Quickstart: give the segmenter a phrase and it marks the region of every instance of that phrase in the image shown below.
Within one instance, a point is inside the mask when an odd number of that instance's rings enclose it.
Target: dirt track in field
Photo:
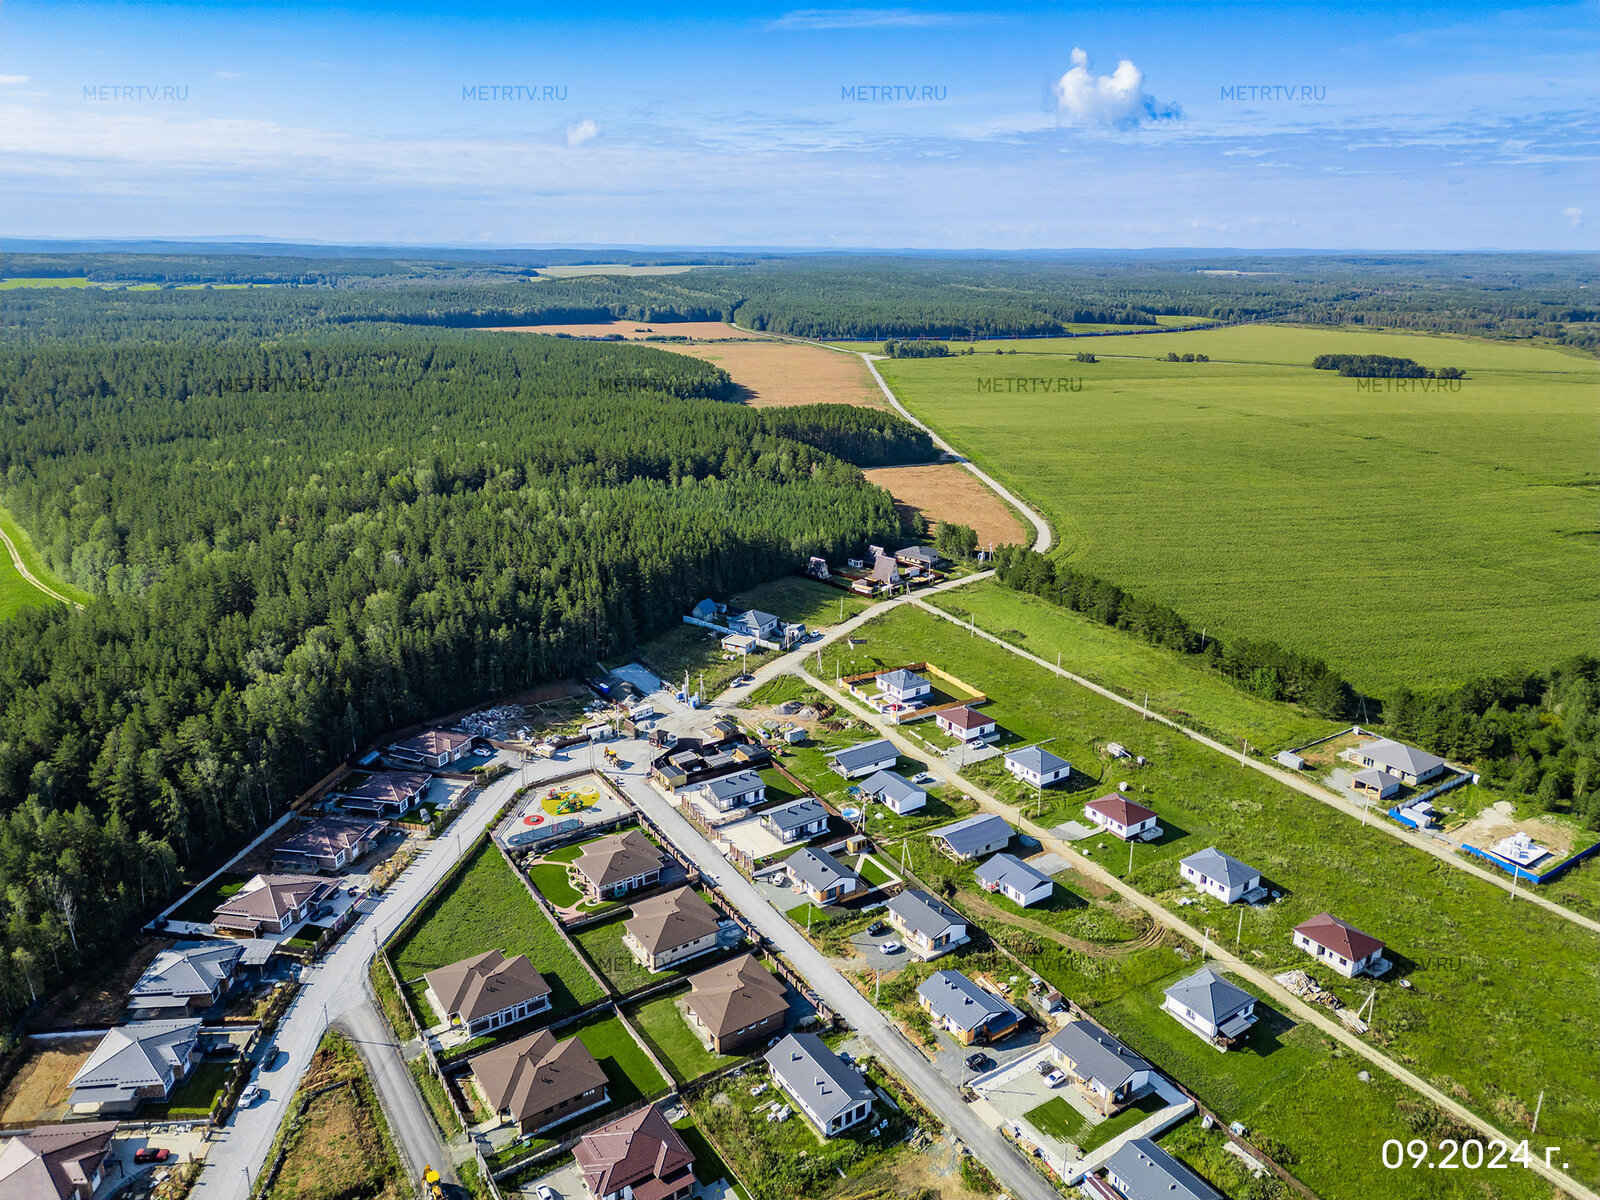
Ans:
[[[868,480],[888,490],[899,505],[920,511],[931,524],[946,521],[970,526],[976,530],[980,546],[1025,543],[1027,539],[1022,525],[1006,505],[979,480],[957,463],[920,466],[879,468],[864,471]]]

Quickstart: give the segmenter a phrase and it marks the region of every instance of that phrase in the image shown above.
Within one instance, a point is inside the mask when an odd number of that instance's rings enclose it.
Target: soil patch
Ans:
[[[34,1049],[25,1057],[0,1096],[0,1127],[14,1129],[57,1121],[66,1112],[71,1080],[101,1039],[96,1036],[85,1039],[64,1039],[33,1043]]]
[[[619,335],[625,340],[636,341],[667,337],[707,340],[765,340],[764,335],[736,328],[725,323],[712,321],[669,322],[613,321],[612,322],[486,327],[487,331],[499,331],[550,334],[564,334],[576,338],[609,339]]]
[[[1526,833],[1535,843],[1554,851],[1556,857],[1545,860],[1531,868],[1535,872],[1545,871],[1572,852],[1574,832],[1565,826],[1535,817],[1518,819],[1510,802],[1501,801],[1483,810],[1463,825],[1446,831],[1446,836],[1457,845],[1470,844],[1482,850],[1492,850],[1494,845],[1518,832]]]
[[[29,1022],[34,1029],[67,1028],[121,1023],[129,991],[158,952],[175,944],[170,938],[150,938],[140,943],[130,956],[82,987],[65,987]]]
[[[660,348],[693,355],[719,366],[729,374],[741,390],[740,400],[756,408],[826,403],[859,405],[881,409],[889,407],[880,390],[874,385],[863,361],[857,356],[816,346],[774,341],[751,341],[710,346],[686,346],[665,343]]]
[[[863,472],[869,481],[889,491],[899,507],[920,511],[933,527],[943,520],[968,525],[977,531],[979,546],[1024,543],[1026,539],[1022,525],[1005,504],[978,479],[959,464],[946,463],[903,467],[877,468]]]

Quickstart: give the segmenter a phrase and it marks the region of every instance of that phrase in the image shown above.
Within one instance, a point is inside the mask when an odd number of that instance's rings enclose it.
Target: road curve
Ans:
[[[22,578],[38,590],[55,600],[81,610],[84,606],[52,588],[34,575],[24,562],[17,548],[8,534],[0,527],[0,540],[4,543],[14,567]]]

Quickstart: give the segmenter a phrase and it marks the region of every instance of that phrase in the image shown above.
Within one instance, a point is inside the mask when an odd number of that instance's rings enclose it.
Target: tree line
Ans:
[[[1312,367],[1319,370],[1334,370],[1344,377],[1379,378],[1457,379],[1466,377],[1462,368],[1450,367],[1430,369],[1409,358],[1372,354],[1322,354],[1313,358]]]

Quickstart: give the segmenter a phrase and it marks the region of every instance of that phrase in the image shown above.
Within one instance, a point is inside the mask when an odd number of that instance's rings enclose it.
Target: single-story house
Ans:
[[[963,705],[938,712],[935,717],[937,727],[944,733],[967,743],[988,741],[997,735],[997,726],[994,720],[970,706]]]
[[[830,769],[847,779],[855,779],[871,775],[878,771],[893,768],[898,761],[898,752],[890,741],[880,738],[852,746],[835,753],[829,760]]]
[[[685,1001],[685,1012],[689,1021],[705,1033],[714,1054],[730,1054],[751,1043],[769,1038],[784,1028],[787,1018],[789,999],[784,984],[749,953],[694,974],[690,980],[691,990]]]
[[[941,560],[940,554],[933,548],[921,544],[900,549],[894,553],[894,559],[897,564],[914,570],[931,571]]]
[[[1383,957],[1384,943],[1325,911],[1294,927],[1292,938],[1293,944],[1348,979],[1364,973],[1378,976],[1387,972],[1391,964]]]
[[[976,859],[1003,849],[1009,844],[1016,831],[998,815],[978,813],[951,824],[929,832],[928,836],[936,841],[949,856],[961,861]]]
[[[72,1079],[69,1100],[74,1113],[126,1114],[134,1111],[146,1100],[165,1100],[188,1075],[198,1057],[201,1022],[197,1017],[176,1020],[146,1021],[117,1027],[107,1032]]]
[[[382,817],[393,817],[415,806],[433,779],[427,772],[395,771],[378,771],[367,776],[355,786],[335,791],[330,795],[346,809]]]
[[[1209,847],[1180,860],[1180,877],[1204,892],[1231,904],[1240,900],[1261,886],[1259,871],[1213,847]]]
[[[1245,1035],[1258,1018],[1254,1011],[1256,999],[1228,981],[1210,967],[1206,967],[1165,989],[1162,1008],[1186,1027],[1221,1050],[1226,1050]]]
[[[285,932],[311,916],[324,901],[336,894],[338,887],[337,881],[301,874],[258,874],[246,882],[238,891],[215,908],[212,923],[214,929],[228,934],[252,937]]]
[[[791,855],[784,864],[788,874],[796,887],[818,906],[834,904],[850,899],[868,889],[860,875],[847,868],[825,850],[806,847]]]
[[[1367,745],[1355,748],[1355,756],[1362,766],[1384,771],[1412,787],[1445,773],[1447,765],[1443,759],[1425,751],[1388,739],[1381,739]]]
[[[806,797],[767,809],[759,815],[763,826],[784,844],[806,841],[823,833],[828,826],[829,812],[817,799]]]
[[[975,874],[976,881],[985,891],[1000,893],[1022,908],[1049,899],[1053,893],[1054,883],[1050,877],[1012,855],[1003,852],[995,854],[979,867]]]
[[[717,948],[720,925],[720,914],[690,887],[681,887],[641,901],[632,907],[630,918],[624,924],[623,941],[636,961],[654,973]]]
[[[1074,1079],[1102,1113],[1109,1114],[1130,1102],[1149,1087],[1153,1081],[1154,1067],[1118,1040],[1089,1021],[1079,1020],[1065,1025],[1048,1040],[1052,1060]]]
[[[11,1138],[0,1152],[0,1200],[88,1200],[99,1189],[103,1179],[102,1168],[117,1125],[116,1121],[39,1126]]]
[[[732,615],[728,621],[728,626],[732,631],[756,638],[765,639],[770,638],[775,632],[780,622],[780,618],[772,613],[751,609]]]
[[[967,923],[960,913],[943,901],[920,889],[911,888],[900,891],[887,905],[885,911],[890,924],[902,934],[907,944],[924,957],[935,957],[954,949],[968,940]]]
[[[544,1130],[608,1103],[608,1080],[603,1070],[578,1036],[559,1043],[549,1030],[542,1030],[470,1057],[470,1071],[492,1110],[526,1134]]]
[[[760,804],[765,800],[766,785],[757,772],[750,770],[741,770],[734,773],[703,781],[688,789],[708,805],[720,811],[729,811],[735,808]]]
[[[722,638],[720,642],[721,649],[731,654],[746,654],[759,652],[761,648],[755,638],[741,633],[730,633]]]
[[[1039,787],[1048,786],[1070,776],[1072,764],[1037,745],[1005,752],[1004,766],[1014,777]]]
[[[569,870],[569,877],[590,900],[596,900],[621,897],[630,891],[658,884],[666,861],[664,853],[643,833],[635,828],[589,842]]]
[[[711,598],[704,598],[690,610],[690,616],[697,620],[709,622],[714,621],[719,611],[716,603]]]
[[[1128,800],[1114,792],[1085,804],[1085,813],[1094,824],[1126,841],[1148,835],[1158,836],[1161,832],[1157,823],[1157,815],[1153,810]]]
[[[429,729],[415,736],[389,744],[390,757],[407,762],[414,762],[432,769],[440,769],[467,756],[472,750],[473,736],[465,733],[436,729]]]
[[[687,1200],[697,1187],[692,1151],[654,1103],[630,1113],[583,1136],[572,1152],[591,1200]]]
[[[864,796],[882,803],[896,814],[901,815],[922,809],[927,803],[928,793],[892,770],[879,770],[859,785]]]
[[[932,694],[932,687],[929,681],[913,672],[905,669],[898,669],[875,676],[875,682],[880,693],[899,704],[919,700]]]
[[[384,820],[347,817],[323,817],[299,828],[274,849],[274,864],[287,871],[316,871],[337,872],[359,859],[373,848],[388,826]]]
[[[1371,799],[1384,800],[1398,793],[1402,786],[1398,778],[1386,771],[1375,768],[1368,768],[1356,773],[1352,778],[1351,787],[1357,794]]]
[[[243,946],[236,940],[180,942],[158,953],[129,992],[125,1010],[128,1021],[181,1018],[200,1015],[215,1004],[228,990],[229,983],[243,953]]]
[[[428,1000],[450,1025],[461,1028],[469,1037],[477,1037],[550,1009],[552,988],[524,954],[508,958],[500,951],[494,950],[425,973]]]
[[[1105,1161],[1106,1180],[1122,1195],[1130,1200],[1223,1200],[1223,1196],[1203,1179],[1148,1138],[1135,1138],[1125,1143]]]
[[[979,986],[964,974],[955,970],[942,970],[929,977],[917,990],[918,1002],[934,1023],[963,1045],[1001,1040],[1015,1030],[1024,1021],[1024,1014],[1005,999]]]
[[[825,1137],[830,1137],[867,1119],[871,1111],[874,1093],[861,1074],[846,1064],[815,1034],[791,1034],[783,1038],[765,1057],[772,1080],[792,1099],[798,1108]]]

